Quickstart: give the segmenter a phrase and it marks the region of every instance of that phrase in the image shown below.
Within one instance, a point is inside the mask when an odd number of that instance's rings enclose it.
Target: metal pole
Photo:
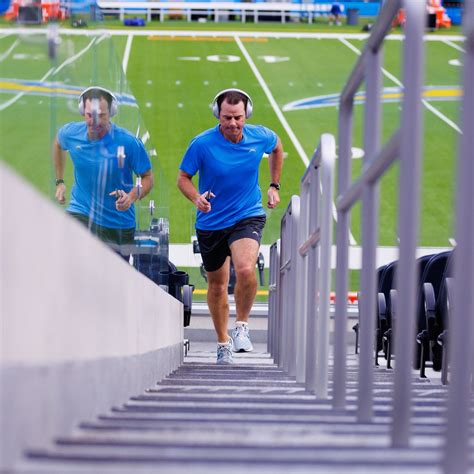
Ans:
[[[458,166],[456,210],[456,235],[457,247],[455,251],[455,278],[454,301],[449,323],[449,359],[451,363],[450,391],[448,401],[448,418],[443,468],[445,473],[465,474],[469,470],[469,455],[472,449],[469,445],[469,428],[473,417],[470,411],[471,379],[473,370],[474,346],[474,247],[474,216],[473,212],[474,194],[473,190],[474,174],[474,163],[472,153],[474,146],[474,136],[472,132],[474,123],[474,4],[466,1],[463,20],[466,34],[463,78],[464,90],[464,98],[462,104],[462,122],[464,132],[460,139]]]
[[[335,138],[329,134],[324,134],[321,138],[321,164],[317,173],[322,183],[322,195],[320,208],[312,211],[320,213],[321,217],[319,221],[321,231],[320,250],[319,290],[318,340],[316,345],[317,353],[316,359],[317,363],[316,376],[316,394],[318,398],[328,398],[329,331],[330,288],[331,274],[332,221],[333,184],[335,155]]]
[[[303,179],[300,189],[300,214],[298,234],[297,257],[298,262],[296,280],[296,300],[297,306],[295,311],[298,317],[296,352],[296,381],[300,383],[304,383],[306,370],[306,340],[307,326],[306,315],[307,317],[306,302],[307,286],[308,272],[307,255],[301,256],[298,251],[300,245],[306,238],[308,234],[309,204],[309,189],[310,183]]]
[[[350,214],[347,210],[337,214],[336,237],[337,254],[336,261],[336,292],[335,315],[334,346],[333,402],[333,408],[342,409],[346,407],[346,382],[347,372],[346,368],[347,344],[347,306],[349,239]],[[343,195],[349,187],[351,176],[352,116],[353,108],[353,96],[349,102],[341,102],[339,117],[339,152],[338,175],[338,195]]]
[[[416,257],[419,217],[419,196],[421,169],[423,131],[422,92],[424,61],[424,48],[423,41],[426,13],[424,0],[408,0],[404,2],[407,15],[405,30],[403,82],[404,86],[404,97],[402,113],[400,161],[399,237],[400,241],[400,254],[396,279],[398,292],[397,305],[397,317],[394,327],[396,360],[395,367],[393,415],[392,423],[392,443],[394,447],[408,447],[409,441],[411,406],[411,372],[415,338],[415,297],[417,276]]]
[[[379,187],[378,182],[366,184],[362,194],[362,262],[360,303],[361,311],[359,315],[360,331],[360,346],[358,392],[358,421],[367,422],[371,421],[373,414],[373,384],[375,317],[376,285],[375,279],[376,267],[376,251],[378,239],[378,227]],[[382,57],[381,48],[366,50],[366,99],[364,123],[364,145],[365,151],[364,166],[369,166],[376,158],[380,145],[380,138],[381,108],[380,97],[382,78]]]

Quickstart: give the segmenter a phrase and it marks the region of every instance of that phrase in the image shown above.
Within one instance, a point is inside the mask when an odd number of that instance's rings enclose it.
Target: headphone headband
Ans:
[[[219,119],[220,108],[218,103],[218,99],[224,94],[230,92],[236,92],[242,94],[247,100],[247,102],[245,110],[245,114],[247,119],[251,117],[253,112],[253,102],[250,96],[244,91],[240,89],[232,88],[228,88],[230,89],[225,89],[219,92],[214,98],[212,104],[212,111],[214,116]]]
[[[107,95],[111,98],[110,107],[109,105],[110,116],[112,117],[116,115],[118,111],[118,101],[115,95],[109,90],[105,88],[98,86],[92,86],[85,89],[80,95],[78,101],[78,109],[80,114],[84,116],[84,96],[89,92],[94,90],[99,91]]]

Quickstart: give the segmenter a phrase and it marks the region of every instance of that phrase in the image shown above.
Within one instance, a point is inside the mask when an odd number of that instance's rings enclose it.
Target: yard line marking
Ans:
[[[223,31],[202,31],[178,30],[138,30],[134,31],[118,29],[108,31],[107,34],[111,36],[126,36],[130,35],[137,36],[180,36],[213,37],[217,36],[230,37],[238,36],[241,38],[288,38],[337,39],[341,38],[366,40],[369,36],[369,33],[332,33],[298,32],[273,32],[251,31],[242,31],[238,32],[232,31],[227,32]],[[3,34],[46,34],[46,30],[41,28],[2,28]],[[96,36],[98,30],[84,30],[68,28],[59,28],[59,34],[78,36]],[[465,41],[465,37],[461,35],[425,35],[423,40],[428,41],[442,42],[446,39],[453,41]],[[404,41],[404,35],[398,34],[387,35],[388,40]]]
[[[98,44],[106,38],[108,36],[105,34],[98,38],[96,35],[91,41],[85,48],[66,60],[59,66],[58,66],[54,72],[54,74],[56,74],[66,66],[70,64],[76,60],[88,51],[94,44]]]
[[[426,100],[422,98],[422,103],[426,108],[452,128],[460,134],[462,134],[462,132],[458,125],[433,106]],[[399,79],[389,72],[384,68],[382,68],[382,73],[396,84],[403,89],[404,87],[402,83]],[[343,38],[339,40],[353,51],[360,56],[362,54],[360,50]]]
[[[0,62],[3,62],[10,54],[20,41],[18,38],[5,52],[0,55]]]
[[[21,92],[6,102],[2,104],[0,104],[0,111],[2,111],[14,103],[18,100],[29,91],[26,90],[22,92]],[[54,69],[55,68],[51,68],[40,80],[40,82],[42,82],[53,73]]]
[[[124,74],[126,74],[130,55],[133,38],[133,35],[130,34],[127,39],[127,41],[123,59],[122,66],[122,67]]]
[[[91,46],[96,42],[98,43],[104,39],[107,35],[103,35],[102,37],[97,40],[97,37],[94,37],[90,43],[82,50],[75,55],[65,60],[61,65],[56,68],[52,68],[41,78],[39,82],[44,82],[49,76],[57,74],[62,68],[71,63],[77,59],[90,49]],[[0,105],[0,111],[2,111],[17,101],[29,91],[25,90],[26,91],[21,92],[6,102]]]
[[[271,105],[298,153],[306,168],[307,168],[310,162],[304,150],[283,114],[266,83],[239,37],[235,35],[235,40],[245,58],[265,93]],[[337,222],[337,211],[334,202],[332,202],[333,219]],[[356,245],[356,242],[351,232],[350,235],[350,245]]]
[[[448,39],[444,39],[443,42],[448,45],[455,49],[456,49],[464,53],[466,52],[465,49]]]

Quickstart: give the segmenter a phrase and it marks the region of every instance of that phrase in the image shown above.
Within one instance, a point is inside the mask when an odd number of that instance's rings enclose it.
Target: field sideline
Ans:
[[[256,107],[255,123],[262,123],[274,129],[281,137],[288,155],[285,161],[281,209],[268,213],[269,221],[264,238],[265,243],[272,243],[278,236],[279,221],[291,194],[298,193],[299,180],[321,133],[328,132],[337,135],[337,98],[364,44],[367,34],[357,33],[306,32],[151,30],[134,30],[112,29],[107,31],[60,29],[61,36],[66,39],[73,56],[86,48],[89,43],[88,37],[103,36],[102,44],[113,42],[113,50],[118,62],[126,72],[131,94],[136,99],[141,115],[158,155],[159,189],[154,197],[162,206],[170,208],[171,236],[174,243],[189,243],[193,230],[192,206],[180,196],[174,184],[177,167],[189,140],[199,132],[214,125],[208,106],[216,91],[233,86],[247,90],[253,96]],[[459,76],[463,37],[459,35],[444,36],[427,34],[427,53],[425,111],[425,158],[420,245],[443,247],[451,245],[452,227],[451,217],[456,141],[461,132],[458,116]],[[402,92],[399,52],[403,36],[391,35],[385,47],[384,76],[383,136],[387,137],[398,126],[400,99]],[[20,30],[1,28],[0,33],[0,60],[4,64],[1,80],[42,78],[49,71],[45,63],[42,75],[36,65],[26,72],[13,61],[16,52],[28,48],[27,41],[12,46]],[[380,227],[380,245],[396,244],[397,170],[395,166],[383,179]],[[2,88],[0,92],[2,113],[21,115],[37,98],[25,94],[9,106],[5,105],[20,93]],[[70,62],[60,73],[78,87],[87,86],[94,74],[83,75],[71,70],[77,65]],[[356,114],[358,122],[354,130],[354,148],[362,149],[361,108],[357,107]],[[16,160],[4,150],[0,156],[32,179],[25,170],[31,163]],[[353,244],[360,241],[360,231],[356,208],[353,214]],[[20,143],[22,137],[16,138],[8,127],[7,142]],[[263,162],[261,183],[263,188],[269,177]],[[45,34],[43,29],[27,28],[28,35]],[[354,178],[360,170],[362,160],[354,159]],[[56,105],[63,109],[72,107],[58,100]],[[52,131],[41,146],[47,150],[46,143],[54,135]],[[95,79],[100,82],[104,72],[100,70]],[[79,62],[86,65],[87,51]],[[58,117],[72,115],[64,110]],[[315,99],[316,105],[308,103],[306,99]]]

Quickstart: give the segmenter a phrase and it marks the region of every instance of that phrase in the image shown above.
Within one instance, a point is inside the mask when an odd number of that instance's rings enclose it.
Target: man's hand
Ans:
[[[268,197],[268,202],[267,204],[268,208],[272,209],[276,207],[280,202],[279,191],[275,188],[270,186],[267,193]]]
[[[55,199],[62,205],[66,203],[65,193],[66,191],[66,187],[64,183],[61,183],[56,186]]]
[[[115,205],[118,211],[126,211],[130,208],[133,203],[133,200],[131,196],[123,190],[115,190],[108,195],[117,197]]]
[[[200,195],[195,199],[194,204],[196,205],[197,209],[201,211],[202,212],[207,213],[211,211],[211,204],[210,199],[215,197],[214,193],[210,192],[211,191],[206,191],[206,192]]]

